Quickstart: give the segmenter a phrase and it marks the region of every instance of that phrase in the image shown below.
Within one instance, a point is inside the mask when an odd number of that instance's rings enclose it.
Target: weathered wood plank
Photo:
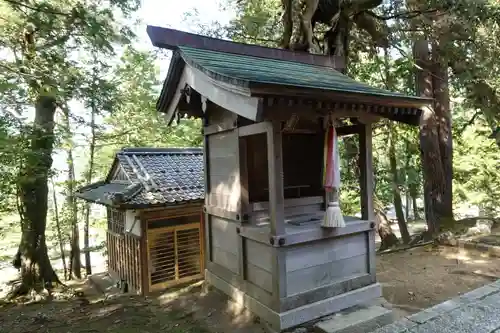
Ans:
[[[366,234],[355,234],[355,235],[331,239],[314,243],[304,244],[306,245],[292,247],[288,249],[286,254],[287,272],[292,272],[305,269],[311,267],[321,265],[348,258],[359,256],[367,253]]]
[[[371,230],[370,223],[369,221],[356,220],[354,221],[347,221],[345,228],[337,228],[330,230],[326,230],[320,227],[320,223],[313,224],[309,226],[294,227],[290,226],[286,226],[286,235],[278,236],[284,240],[282,247],[296,246],[297,245],[317,241],[337,238],[352,234],[365,232]],[[270,244],[270,228],[268,224],[260,226],[248,225],[244,225],[240,227],[240,233],[243,237],[265,244]]]
[[[214,247],[218,247],[226,251],[235,255],[238,255],[237,247],[238,243],[237,239],[238,235],[236,231],[237,226],[236,223],[226,220],[217,217],[211,216],[211,227],[212,243]]]
[[[272,122],[272,129],[268,130],[267,135],[268,170],[269,184],[269,206],[271,222],[271,235],[279,235],[284,234],[285,230],[284,221],[284,204],[283,181],[283,173],[282,138],[281,130],[279,122]]]
[[[225,208],[221,208],[222,204],[218,205],[214,205],[210,204],[211,205],[206,205],[204,208],[206,212],[207,213],[216,217],[222,218],[235,221],[239,221],[240,217],[238,213],[233,211],[228,210]],[[209,199],[209,203],[210,203],[214,202]]]
[[[284,213],[285,215],[285,222],[289,222],[296,219],[297,215],[308,215],[313,216],[311,215],[321,214],[323,217],[324,211],[322,204],[313,204],[311,205],[297,206],[289,207],[285,207]],[[259,224],[263,222],[268,222],[270,218],[269,211],[267,210],[261,210],[250,213],[249,220],[251,224]]]
[[[361,199],[361,207],[362,219],[372,221],[374,220],[373,195],[373,171],[372,148],[372,128],[370,122],[361,127],[361,130],[359,135],[360,157],[360,177]]]
[[[346,221],[346,227],[342,228],[337,228],[327,229],[319,227],[319,225],[315,226],[298,228],[287,228],[287,234],[283,238],[285,239],[284,246],[288,246],[312,241],[322,239],[334,238],[366,231],[371,230],[370,221],[359,220],[355,221]]]
[[[265,121],[263,122],[257,123],[245,126],[239,127],[238,130],[238,135],[241,137],[259,134],[266,133],[271,129],[272,125],[270,122]]]
[[[240,182],[240,201],[238,210],[243,220],[243,215],[248,213],[250,208],[249,193],[249,179],[248,175],[247,144],[246,138],[239,138],[239,160]]]
[[[337,296],[341,294],[367,286],[372,284],[371,276],[367,274],[363,274],[358,276],[330,284],[302,293],[282,298],[280,302],[280,311],[286,311],[317,302],[328,298]]]
[[[336,280],[342,280],[353,276],[367,273],[367,253],[359,256],[334,261],[329,263],[287,273],[287,294],[291,296],[295,294],[300,293],[333,283]]]
[[[236,254],[227,251],[215,245],[212,248],[213,258],[213,262],[219,264],[219,265],[228,269],[234,273],[239,274],[238,257]]]
[[[316,196],[312,197],[307,197],[287,199],[284,199],[284,207],[286,208],[299,206],[303,206],[319,204],[323,203],[324,198],[320,196]],[[269,210],[269,202],[253,202],[251,205],[251,211],[253,212],[265,210]]]
[[[268,307],[272,307],[272,295],[268,292],[261,288],[259,286],[248,281],[244,281],[240,276],[221,266],[215,263],[210,263],[208,269],[212,273],[236,288],[245,293],[249,296],[257,300]]]
[[[287,295],[287,288],[286,257],[286,248],[272,247],[272,274],[274,278],[273,281],[273,297],[277,307],[281,306],[280,305],[280,300]]]
[[[203,132],[204,135],[209,135],[223,132],[232,130],[238,127],[235,121],[231,119],[228,119],[222,122],[210,125],[204,127]]]
[[[271,273],[258,267],[257,266],[247,262],[246,268],[247,276],[247,280],[257,286],[271,293],[273,292],[273,277]]]
[[[366,235],[367,247],[368,257],[368,261],[367,265],[368,269],[368,273],[369,273],[371,278],[371,282],[375,283],[376,281],[376,258],[375,237],[375,230],[370,230]]]
[[[246,256],[249,263],[254,265],[270,273],[272,272],[272,259],[273,261],[272,252],[272,247],[268,245],[263,244],[250,240],[246,240]]]
[[[207,201],[208,205],[215,206],[232,211],[238,211],[239,201],[241,192],[240,188],[239,161],[239,145],[236,131],[213,134],[209,136],[208,143],[210,147],[210,154],[208,161],[210,168],[210,190],[208,193]]]

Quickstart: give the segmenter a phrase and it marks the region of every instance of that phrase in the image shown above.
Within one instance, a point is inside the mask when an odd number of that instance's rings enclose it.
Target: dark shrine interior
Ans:
[[[323,196],[322,179],[323,149],[324,141],[324,135],[323,131],[312,131],[305,133],[297,132],[282,132],[282,145],[284,188],[284,198],[289,199],[302,197]],[[268,183],[269,185],[267,158],[267,142],[265,134],[260,134],[240,138],[240,140],[246,140],[246,155],[248,170],[248,189],[250,202],[264,202],[269,201]]]

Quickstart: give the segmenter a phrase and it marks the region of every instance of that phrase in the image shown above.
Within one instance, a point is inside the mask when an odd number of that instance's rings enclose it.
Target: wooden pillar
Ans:
[[[270,127],[267,132],[267,152],[268,166],[269,188],[269,210],[271,226],[271,236],[283,235],[285,231],[284,220],[284,203],[283,180],[283,168],[282,145],[282,140],[281,127],[279,122],[272,122]]]
[[[142,295],[148,295],[150,292],[149,260],[150,260],[149,256],[148,241],[148,224],[146,218],[140,218],[141,228],[140,253],[141,283]]]
[[[359,133],[360,165],[361,212],[363,220],[367,220],[373,223],[375,219],[373,200],[373,170],[372,147],[372,127],[370,122],[362,125]],[[375,237],[375,228],[372,227],[372,229],[366,233],[366,245],[368,250],[367,263],[367,269],[372,283],[376,283],[376,260]]]
[[[270,231],[270,239],[274,239],[274,236],[285,235],[284,210],[283,167],[282,139],[281,126],[280,122],[271,122],[267,132],[268,173],[269,181],[269,209],[271,226]],[[286,272],[285,249],[281,247],[273,247],[272,250],[273,299],[273,307],[278,310],[281,299],[286,297]]]
[[[203,154],[205,189],[205,202],[204,204],[205,208],[209,203],[210,185],[210,176],[209,153],[208,136],[205,132],[204,135]],[[208,268],[208,263],[212,261],[211,241],[212,241],[210,218],[210,215],[204,210],[205,217],[204,221],[204,225],[205,231],[204,235],[205,239],[204,246],[205,244],[205,252],[204,257],[205,262],[204,266]],[[206,113],[206,103],[203,103],[202,111],[204,112],[203,122],[204,126],[209,125],[208,121],[208,117]]]
[[[361,125],[359,136],[360,162],[360,178],[361,200],[361,214],[363,220],[367,220],[374,221],[373,192],[373,172],[372,149],[372,128],[371,123]]]

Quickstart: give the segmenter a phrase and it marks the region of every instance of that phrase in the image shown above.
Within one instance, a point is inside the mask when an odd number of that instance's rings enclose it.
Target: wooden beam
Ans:
[[[329,89],[307,88],[292,85],[288,86],[262,83],[254,83],[250,85],[250,89],[253,96],[267,97],[278,96],[285,98],[305,99],[311,102],[315,100],[333,101],[343,103],[355,103],[371,105],[380,105],[399,108],[411,108],[420,109],[431,104],[433,99],[421,97],[405,95],[394,95],[370,94],[358,92],[353,92],[341,91],[334,89]]]
[[[180,78],[178,83],[175,89],[174,95],[169,105],[166,106],[166,108],[164,118],[166,122],[170,125],[172,122],[175,112],[177,109],[182,96],[183,96],[183,89],[185,89],[187,83],[187,76],[185,71],[184,71]]]
[[[267,133],[271,128],[272,126],[270,122],[265,121],[263,122],[257,123],[245,126],[239,127],[238,129],[238,133],[239,137],[261,134]]]
[[[260,98],[250,96],[250,90],[243,88],[238,88],[213,79],[209,77],[199,70],[187,64],[181,77],[181,84],[183,77],[188,85],[199,93],[205,98],[221,107],[241,116],[251,120],[256,121],[262,113],[262,103]],[[175,100],[171,103],[170,108],[174,105]]]
[[[361,123],[377,122],[381,117],[411,125],[418,125],[420,120],[419,111],[413,109],[409,110],[407,114],[392,113],[392,108],[373,105],[372,107],[362,108],[362,104],[326,102],[320,100],[319,98],[316,103],[307,103],[299,98],[294,98],[293,102],[289,104],[285,103],[283,97],[278,104],[271,104],[264,102],[263,118],[267,120],[278,120],[285,121],[289,120],[293,113],[297,114],[300,118],[309,119],[315,119],[331,114],[338,118],[358,118]]]
[[[296,52],[282,49],[265,47],[256,45],[246,44],[228,41],[199,35],[162,27],[147,25],[147,32],[151,41],[154,46],[171,50],[175,50],[180,46],[184,46],[214,51],[257,57],[290,61],[338,69],[344,68],[344,59],[341,57],[335,57],[323,55],[315,55],[305,52]]]
[[[268,166],[269,188],[269,208],[271,227],[270,232],[272,236],[277,236],[285,233],[284,216],[283,168],[282,143],[281,127],[279,122],[273,122],[271,127],[267,132],[267,152]]]
[[[227,120],[220,123],[209,125],[204,127],[203,132],[204,135],[209,135],[218,133],[232,130],[236,128],[237,127],[237,123],[235,121],[231,120]]]
[[[239,138],[239,152],[240,190],[241,192],[239,201],[239,211],[241,218],[242,222],[247,222],[246,215],[249,211],[250,207],[249,194],[248,171],[247,148],[247,143],[246,138]]]
[[[241,221],[241,217],[238,212],[229,211],[225,209],[210,205],[206,205],[205,204],[204,209],[207,214],[230,220],[235,221]]]

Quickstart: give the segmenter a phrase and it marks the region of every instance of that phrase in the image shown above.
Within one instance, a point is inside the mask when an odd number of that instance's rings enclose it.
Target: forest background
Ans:
[[[137,0],[78,0],[50,1],[0,0],[0,179],[1,253],[6,268],[21,247],[13,246],[26,236],[27,225],[39,223],[31,216],[41,216],[47,228],[46,239],[50,259],[63,257],[65,277],[80,277],[97,265],[84,250],[101,249],[105,231],[105,209],[76,200],[74,193],[78,187],[104,178],[117,151],[124,147],[185,147],[202,145],[201,121],[183,118],[177,126],[169,127],[155,111],[155,103],[168,68],[169,54],[153,49],[145,34],[144,9]],[[413,55],[414,42],[423,36],[430,40],[433,62],[441,66],[441,75],[434,74],[441,83],[440,98],[446,93],[441,111],[453,131],[442,152],[452,167],[437,175],[443,179],[431,179],[422,164],[419,129],[382,121],[373,129],[376,206],[379,212],[397,220],[401,231],[408,221],[419,221],[426,217],[424,182],[446,183],[454,220],[467,216],[498,216],[500,195],[499,156],[500,137],[499,124],[500,99],[497,92],[500,87],[499,63],[500,47],[496,37],[500,29],[500,6],[497,1],[425,1],[415,5],[412,1],[388,0],[374,10],[376,22],[382,22],[389,42],[385,48],[375,47],[365,31],[353,29],[348,73],[351,77],[372,85],[413,95],[419,93],[414,74],[419,70]],[[192,7],[173,10],[168,16],[158,15],[145,23],[167,26],[220,38],[277,47],[281,33],[281,6],[279,0],[226,1],[204,5],[200,0]],[[341,141],[342,171],[341,204],[345,214],[358,214],[359,198],[356,176],[358,146],[352,137]],[[174,4],[144,3],[149,14]],[[43,125],[43,115],[54,117],[54,127]],[[44,192],[47,205],[33,205],[33,197],[42,198]],[[407,243],[409,236],[401,232],[397,234]]]

